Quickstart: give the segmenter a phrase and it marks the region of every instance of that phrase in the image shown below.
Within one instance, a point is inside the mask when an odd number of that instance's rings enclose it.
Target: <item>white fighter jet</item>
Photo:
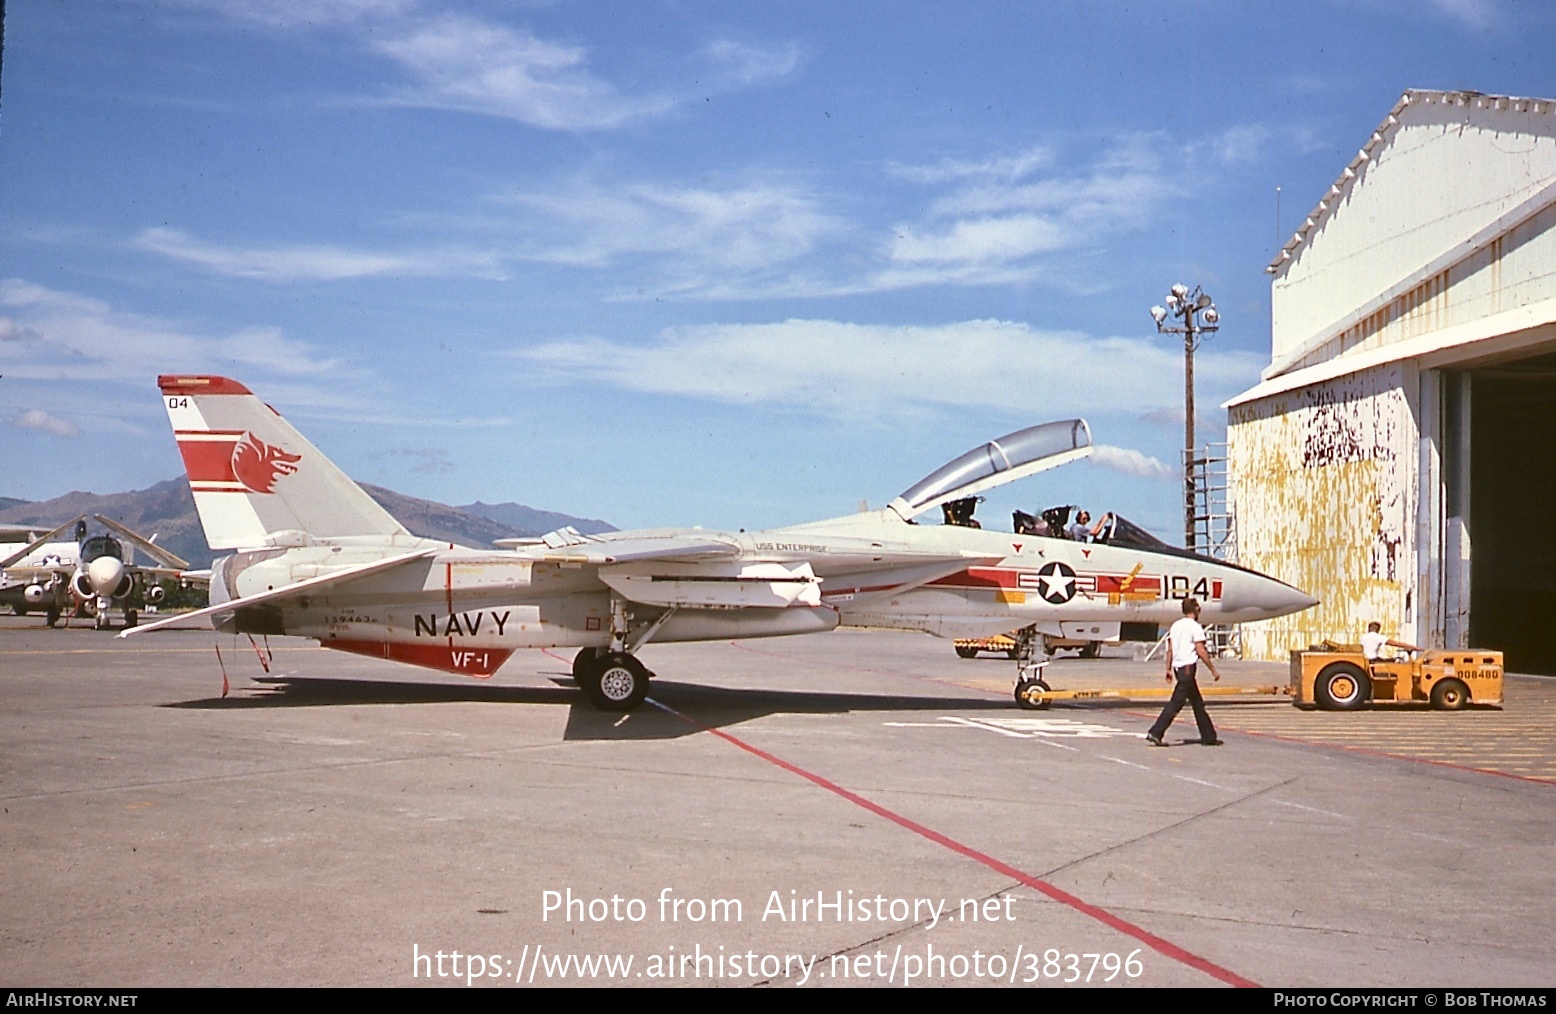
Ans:
[[[81,515],[19,547],[5,546],[10,551],[0,562],[5,584],[3,590],[8,597],[21,596],[17,611],[44,610],[48,626],[53,627],[63,613],[80,611],[94,618],[97,629],[108,629],[112,607],[123,609],[126,627],[135,627],[141,607],[162,602],[164,592],[158,580],[165,577],[199,582],[199,573],[189,571],[187,561],[101,514],[92,517],[105,530],[91,535],[86,516]],[[161,566],[137,565],[132,555],[138,547]],[[74,526],[74,541],[68,543],[51,541]]]
[[[329,648],[487,678],[519,648],[578,647],[572,675],[588,699],[602,710],[627,711],[643,702],[652,675],[634,654],[649,642],[716,640],[824,632],[842,625],[906,628],[950,637],[990,635],[1041,621],[1172,622],[1191,594],[1203,602],[1205,623],[1232,623],[1276,617],[1311,607],[1317,600],[1271,577],[1171,547],[1122,522],[1107,545],[913,521],[926,511],[1091,453],[1090,433],[1082,419],[1043,424],[990,441],[937,470],[880,510],[754,533],[662,528],[585,536],[570,529],[484,551],[414,537],[273,410],[232,379],[210,376],[163,376],[158,380],[210,548],[235,551],[213,566],[209,615],[219,631],[309,636]],[[162,620],[124,633],[143,633],[165,625]]]

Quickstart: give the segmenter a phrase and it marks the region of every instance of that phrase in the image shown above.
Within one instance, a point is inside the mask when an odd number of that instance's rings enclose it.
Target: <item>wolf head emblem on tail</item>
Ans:
[[[296,473],[302,455],[289,453],[281,448],[261,441],[248,431],[235,444],[231,460],[233,473],[238,480],[251,491],[258,493],[272,493],[278,477]]]

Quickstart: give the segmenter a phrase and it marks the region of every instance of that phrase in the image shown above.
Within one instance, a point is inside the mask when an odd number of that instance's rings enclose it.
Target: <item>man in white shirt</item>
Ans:
[[[1364,657],[1370,662],[1383,660],[1383,647],[1389,646],[1417,652],[1424,650],[1416,646],[1386,638],[1381,632],[1381,624],[1377,621],[1371,621],[1368,626],[1368,631],[1359,639]]]
[[[1193,709],[1202,745],[1213,746],[1221,744],[1204,704],[1196,679],[1198,662],[1203,661],[1218,682],[1220,675],[1206,646],[1207,634],[1198,621],[1201,607],[1195,598],[1185,598],[1182,607],[1183,617],[1173,624],[1168,634],[1167,669],[1165,678],[1168,682],[1177,681],[1172,697],[1145,737],[1152,746],[1164,746],[1163,737],[1186,702]]]

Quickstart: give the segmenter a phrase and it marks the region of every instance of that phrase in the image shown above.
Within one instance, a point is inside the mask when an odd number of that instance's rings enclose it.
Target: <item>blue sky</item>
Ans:
[[[1118,511],[1171,538],[1179,525],[1174,468],[1182,438],[1182,345],[1156,333],[1147,312],[1179,280],[1215,296],[1223,326],[1196,357],[1202,434],[1225,432],[1220,402],[1255,382],[1270,349],[1267,263],[1407,87],[1552,97],[1556,9],[1512,0],[1076,3],[443,3],[430,0],[172,0],[137,2],[14,0],[7,5],[0,124],[0,494],[41,500],[73,489],[118,492],[182,474],[154,386],[159,372],[222,372],[254,388],[356,478],[449,503],[513,500],[630,526],[770,527],[879,506],[945,460],[992,436],[1036,422],[1082,414],[1105,452],[992,495],[985,519],[1065,501]]]

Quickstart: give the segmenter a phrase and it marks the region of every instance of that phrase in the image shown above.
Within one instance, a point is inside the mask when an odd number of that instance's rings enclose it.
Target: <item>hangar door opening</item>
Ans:
[[[1469,638],[1472,646],[1503,650],[1508,670],[1556,675],[1556,446],[1556,353],[1519,360],[1489,363],[1468,370],[1469,469],[1468,524],[1470,546]]]

